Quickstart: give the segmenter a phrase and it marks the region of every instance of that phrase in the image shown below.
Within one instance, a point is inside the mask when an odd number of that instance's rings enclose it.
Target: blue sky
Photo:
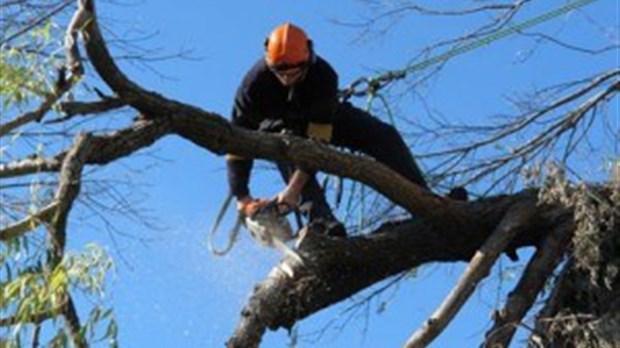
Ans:
[[[158,217],[164,229],[150,229],[138,224],[122,223],[123,233],[133,237],[118,237],[116,247],[105,234],[97,234],[73,221],[70,243],[74,250],[91,241],[104,244],[116,261],[117,269],[109,288],[109,302],[113,305],[120,328],[120,340],[123,347],[221,347],[234,330],[253,285],[263,279],[279,256],[273,251],[257,247],[247,235],[243,236],[229,255],[220,259],[210,254],[205,243],[209,228],[227,192],[223,159],[176,137],[169,137],[159,142],[137,159],[128,158],[103,170],[106,175],[120,175],[147,186],[136,188],[146,196],[135,195],[150,215]],[[124,62],[120,65],[132,79],[146,88],[227,117],[236,87],[246,70],[262,53],[263,40],[274,26],[284,21],[291,21],[305,28],[314,41],[317,53],[328,59],[339,73],[343,87],[359,76],[372,75],[375,69],[400,68],[425,45],[446,35],[462,33],[474,23],[444,19],[432,25],[425,19],[404,22],[384,37],[356,42],[357,30],[334,25],[329,19],[352,21],[368,11],[356,1],[242,1],[202,2],[179,0],[135,2],[130,5],[99,4],[100,20],[106,36],[131,37],[140,32],[158,34],[141,45],[171,53],[183,49],[192,49],[195,60],[170,60],[153,63],[157,71],[171,79],[164,78],[150,70]],[[440,77],[420,93],[448,119],[468,123],[484,123],[490,115],[510,110],[506,97],[555,81],[571,71],[573,77],[584,77],[601,70],[601,63],[613,68],[614,56],[609,54],[602,62],[593,64],[590,56],[565,57],[543,47],[533,54],[542,56],[535,67],[517,62],[535,47],[527,41],[509,38],[456,59],[446,67]],[[297,347],[399,347],[435,309],[454,284],[465,264],[425,265],[416,277],[405,281],[369,304],[365,309],[348,320],[344,311],[354,302],[346,301],[299,323],[298,330],[302,337]],[[511,281],[501,284],[496,275],[484,283],[458,317],[432,347],[476,347],[490,324],[489,314],[498,304],[497,289],[509,290]],[[618,25],[618,19],[612,10],[619,5],[614,0],[599,0],[584,11],[607,25]],[[252,187],[256,195],[273,196],[279,188],[277,178],[262,171]],[[281,330],[265,334],[263,347],[285,347],[289,340],[286,332]],[[413,97],[411,108],[400,112],[414,118],[422,108]],[[313,341],[309,333],[320,331],[331,322],[319,341]],[[127,171],[125,166],[137,167],[155,163],[140,173]],[[556,23],[553,30],[575,30]],[[572,20],[570,15],[561,17],[560,23]],[[503,259],[503,266],[513,265]],[[143,243],[135,237],[149,239]]]

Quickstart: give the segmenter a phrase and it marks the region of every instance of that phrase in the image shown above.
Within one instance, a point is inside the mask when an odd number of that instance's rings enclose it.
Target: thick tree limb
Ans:
[[[66,227],[69,213],[74,202],[78,195],[80,190],[82,170],[92,148],[92,140],[89,134],[79,134],[76,138],[73,146],[67,154],[64,160],[61,168],[58,188],[54,197],[54,201],[58,203],[58,207],[52,219],[48,229],[51,243],[51,254],[48,262],[51,269],[55,269],[60,263],[64,254],[66,239]]]
[[[470,260],[504,217],[509,209],[518,203],[523,206],[536,207],[537,195],[536,191],[525,191],[513,196],[500,196],[470,203],[467,211],[478,218],[475,224],[463,225],[453,224],[443,218],[408,221],[397,224],[387,224],[370,235],[339,240],[325,239],[310,233],[301,242],[299,250],[307,267],[288,263],[294,274],[294,278],[287,277],[276,267],[266,281],[257,286],[254,293],[243,310],[241,319],[233,335],[227,343],[228,347],[257,347],[265,329],[290,328],[299,320],[348,297],[378,281],[430,262],[449,262]],[[508,250],[527,245],[537,245],[542,233],[557,224],[572,218],[571,213],[561,208],[539,206],[530,218],[519,223],[518,233],[508,246]]]
[[[512,239],[529,221],[536,207],[528,202],[518,202],[509,208],[505,215],[488,239],[475,254],[465,272],[461,277],[457,284],[434,314],[425,322],[423,326],[408,339],[404,346],[408,348],[420,348],[425,347],[433,341],[443,330],[454,317],[475,290],[477,286],[489,273],[496,260]]]
[[[538,294],[542,291],[548,278],[552,275],[554,270],[562,259],[562,257],[571,238],[574,225],[571,220],[555,227],[536,251],[526,268],[518,284],[508,297],[506,306],[494,315],[495,324],[486,334],[487,338],[484,347],[492,348],[508,346],[520,322],[534,303]]]

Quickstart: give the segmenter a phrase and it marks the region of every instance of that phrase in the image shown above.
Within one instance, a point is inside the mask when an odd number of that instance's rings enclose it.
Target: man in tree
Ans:
[[[338,96],[338,77],[331,65],[313,51],[312,42],[301,28],[289,23],[285,23],[275,28],[265,42],[265,57],[260,59],[245,76],[236,94],[232,115],[232,123],[239,127],[268,132],[286,132],[362,152],[375,158],[412,182],[428,190],[428,186],[407,146],[396,129],[347,102],[340,102]],[[347,236],[344,227],[334,216],[314,175],[310,170],[283,164],[277,165],[287,185],[276,197],[277,203],[292,209],[304,202],[312,202],[308,218],[313,229],[334,236]],[[231,191],[237,198],[237,208],[243,215],[250,216],[270,200],[256,199],[250,194],[248,183],[253,161],[230,154],[227,157],[228,178]]]

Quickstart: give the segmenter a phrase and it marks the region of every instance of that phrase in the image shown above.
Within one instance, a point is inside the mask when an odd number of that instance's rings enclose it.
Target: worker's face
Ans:
[[[293,85],[301,80],[305,72],[305,67],[295,67],[284,69],[272,69],[272,70],[278,79],[285,87],[289,87]]]

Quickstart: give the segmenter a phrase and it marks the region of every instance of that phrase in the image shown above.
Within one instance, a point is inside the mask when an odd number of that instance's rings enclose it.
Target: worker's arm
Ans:
[[[303,117],[308,120],[305,136],[314,140],[326,143],[331,143],[333,132],[333,121],[339,105],[338,98],[338,76],[328,63],[319,58],[318,62],[313,66],[306,77],[306,83],[313,94],[306,99],[307,104],[302,104],[303,112]],[[287,204],[292,207],[296,207],[300,202],[301,193],[303,188],[314,175],[314,171],[308,170],[302,167],[297,167],[290,179],[286,188],[278,194],[278,202],[282,202]]]
[[[296,169],[290,179],[285,189],[280,192],[277,197],[278,203],[284,203],[291,208],[295,208],[299,205],[301,196],[301,192],[304,187],[311,177],[311,175],[300,169]]]

